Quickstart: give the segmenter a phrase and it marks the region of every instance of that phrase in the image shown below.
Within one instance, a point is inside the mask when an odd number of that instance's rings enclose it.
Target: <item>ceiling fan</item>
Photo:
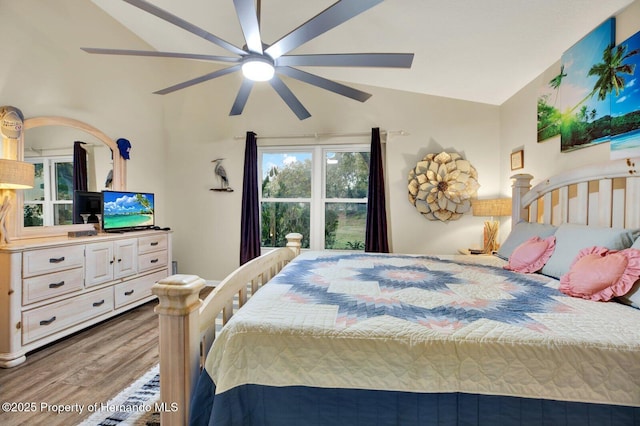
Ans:
[[[378,4],[384,0],[342,0],[337,2],[270,45],[264,43],[260,34],[260,0],[233,0],[237,16],[247,45],[240,48],[144,0],[122,0],[132,5],[223,48],[237,56],[222,56],[184,53],[98,48],[81,48],[88,53],[101,54],[179,58],[231,63],[233,65],[175,85],[153,92],[163,95],[241,70],[244,78],[229,115],[241,115],[255,81],[268,81],[279,95],[300,120],[306,119],[311,115],[278,75],[284,75],[362,102],[367,101],[371,94],[293,67],[299,66],[374,67],[411,68],[414,54],[402,53],[311,54],[301,55],[288,55],[287,53]]]

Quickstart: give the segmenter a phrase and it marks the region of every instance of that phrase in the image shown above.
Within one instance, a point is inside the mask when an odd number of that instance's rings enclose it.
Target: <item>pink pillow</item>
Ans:
[[[531,273],[539,271],[545,264],[554,252],[555,246],[555,236],[551,236],[543,239],[535,235],[520,245],[514,250],[509,258],[508,263],[504,268],[513,271],[525,273]]]
[[[635,282],[640,276],[640,250],[630,248],[621,251],[611,250],[604,247],[589,247],[581,250],[572,263],[569,272],[560,278],[560,290],[568,295],[596,301],[608,301],[615,297],[622,296],[629,292]]]

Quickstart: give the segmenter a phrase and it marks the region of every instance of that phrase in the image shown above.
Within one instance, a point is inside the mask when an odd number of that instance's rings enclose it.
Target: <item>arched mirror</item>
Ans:
[[[37,117],[25,119],[22,141],[23,161],[35,164],[35,185],[33,189],[20,191],[16,198],[15,230],[18,238],[41,236],[63,235],[72,230],[88,228],[86,225],[74,225],[72,220],[73,192],[74,143],[78,141],[86,153],[87,163],[87,191],[98,192],[106,189],[117,190],[125,190],[126,172],[125,160],[120,156],[116,142],[101,131],[81,121],[64,117]]]

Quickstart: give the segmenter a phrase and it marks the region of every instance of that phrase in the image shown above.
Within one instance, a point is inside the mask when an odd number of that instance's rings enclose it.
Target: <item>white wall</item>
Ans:
[[[500,109],[500,135],[502,156],[507,159],[511,152],[520,149],[524,149],[524,168],[515,172],[510,171],[508,162],[502,163],[502,182],[501,186],[505,191],[510,185],[509,176],[515,173],[527,173],[534,176],[533,185],[537,184],[546,177],[568,169],[609,159],[609,142],[565,153],[560,153],[560,140],[559,136],[537,143],[536,136],[536,121],[538,89],[546,85],[560,71],[560,57],[558,62],[550,65],[548,69],[502,105]],[[640,30],[640,1],[635,1],[616,16],[616,43],[622,42]]]
[[[22,0],[2,2],[0,33],[3,47],[0,62],[0,105],[10,105],[21,109],[26,118],[41,116],[67,116],[85,122],[101,130],[114,139],[125,137],[132,142],[131,160],[127,162],[129,189],[155,192],[159,201],[157,208],[160,222],[166,222],[168,206],[163,172],[166,161],[165,136],[163,132],[162,113],[163,99],[150,93],[161,84],[160,80],[164,71],[153,61],[90,55],[80,50],[80,47],[122,47],[148,49],[146,45],[89,1],[77,0]],[[103,180],[106,176],[103,171],[98,179]]]
[[[222,277],[237,265],[243,142],[232,138],[253,129],[260,135],[324,132],[358,132],[377,125],[384,130],[405,130],[411,135],[392,138],[387,145],[387,172],[390,226],[392,249],[397,252],[454,252],[456,248],[480,245],[483,219],[465,215],[460,221],[445,224],[430,222],[420,216],[407,201],[406,175],[411,166],[426,153],[452,149],[460,151],[478,169],[481,186],[479,196],[483,198],[510,194],[511,176],[515,173],[531,173],[534,184],[551,175],[566,169],[609,159],[609,143],[561,154],[559,137],[537,144],[536,137],[536,104],[539,88],[555,76],[559,63],[560,57],[557,62],[499,107],[367,87],[375,96],[363,105],[293,83],[292,87],[314,116],[299,123],[275,95],[267,93],[252,94],[243,117],[225,118],[240,81],[228,78],[224,84],[213,84],[198,90],[199,101],[193,95],[188,101],[178,96],[174,107],[167,110],[169,115],[183,115],[180,128],[168,130],[171,154],[179,168],[171,171],[172,197],[192,207],[180,207],[172,210],[171,224],[176,230],[176,251],[182,270],[198,273],[210,278]],[[213,182],[213,169],[208,162],[219,156],[229,157],[225,164],[232,172],[232,182],[238,190],[232,194],[205,194],[206,190]],[[640,1],[636,1],[616,16],[616,41],[621,42],[640,30]],[[510,171],[510,153],[524,148],[524,168],[515,172]],[[510,219],[503,219],[501,229],[501,239],[508,234]],[[190,180],[197,189],[199,196],[183,185]],[[178,139],[185,141],[181,148],[173,142]],[[175,133],[189,134],[188,141]],[[186,123],[198,123],[191,130]]]
[[[165,96],[152,95],[153,91],[210,72],[214,65],[188,61],[92,55],[79,51],[81,46],[149,49],[146,45],[90,2],[75,0],[27,0],[19,2],[3,2],[3,24],[0,28],[0,36],[5,40],[0,68],[0,104],[19,107],[26,116],[61,115],[84,121],[100,129],[113,138],[126,137],[133,145],[128,168],[128,189],[156,192],[158,224],[174,229],[174,255],[181,272],[194,273],[210,279],[220,279],[237,266],[239,254],[240,214],[244,141],[233,139],[251,129],[261,135],[281,135],[314,133],[369,132],[372,127],[407,131],[409,135],[390,139],[387,149],[387,168],[389,211],[392,248],[400,252],[454,252],[457,248],[481,244],[482,219],[466,215],[459,221],[450,223],[430,222],[418,214],[407,200],[406,180],[409,169],[427,153],[453,149],[463,154],[478,170],[481,184],[480,195],[487,198],[499,193],[499,111],[497,107],[409,93],[365,87],[374,96],[364,104],[294,81],[286,81],[313,116],[303,122],[296,118],[268,84],[256,85],[243,115],[229,118],[228,114],[240,83],[239,75],[231,75]],[[212,159],[225,156],[225,165],[235,192],[228,194],[209,192],[214,183]],[[403,70],[388,70],[402,78]],[[369,142],[369,136],[364,138],[348,142]]]
[[[525,170],[539,178],[576,164],[592,162],[609,156],[605,145],[560,155],[558,141],[535,143],[536,88],[550,77],[542,75],[500,107],[362,86],[358,87],[374,94],[364,105],[295,81],[286,81],[313,116],[300,122],[268,85],[256,85],[242,116],[227,117],[240,83],[239,75],[231,75],[165,96],[154,96],[151,92],[211,71],[213,65],[187,61],[90,55],[79,50],[80,46],[149,49],[146,45],[87,0],[26,0],[3,2],[1,33],[4,59],[0,62],[0,104],[20,107],[26,116],[63,115],[87,122],[114,138],[125,137],[134,145],[128,165],[128,188],[157,193],[158,224],[174,228],[174,255],[182,272],[198,274],[209,279],[220,279],[237,266],[239,254],[240,214],[244,141],[233,139],[249,130],[265,135],[347,132],[368,132],[373,126],[386,130],[404,130],[409,136],[395,136],[388,142],[386,170],[392,250],[398,252],[421,253],[453,253],[457,248],[481,245],[483,219],[467,215],[458,221],[447,223],[431,222],[419,215],[407,200],[406,180],[409,169],[427,153],[456,149],[478,169],[480,184],[479,197],[486,198],[509,194],[509,152],[519,147],[525,147]],[[622,40],[637,31],[640,4],[639,0],[618,17],[618,40]],[[214,183],[212,160],[223,156],[234,193],[209,192]],[[402,70],[388,70],[402,78]],[[369,142],[367,137],[349,142]]]
[[[499,194],[500,153],[499,146],[499,107],[409,93],[361,86],[360,89],[373,93],[373,97],[363,104],[295,81],[286,81],[313,116],[300,122],[267,84],[254,88],[243,115],[236,117],[227,117],[240,83],[240,76],[230,75],[219,80],[173,94],[166,110],[170,162],[168,189],[172,202],[169,225],[175,230],[174,249],[180,272],[195,273],[210,279],[220,279],[237,266],[239,255],[240,213],[244,151],[244,140],[233,139],[252,129],[260,136],[336,133],[369,132],[372,126],[391,131],[403,130],[410,135],[392,137],[386,146],[389,213],[392,249],[397,252],[416,253],[454,253],[458,248],[481,244],[483,219],[465,215],[460,221],[447,223],[431,222],[421,216],[409,202],[407,196],[407,174],[424,155],[431,152],[458,151],[477,168],[481,185],[480,196],[491,197]],[[224,164],[235,192],[223,193],[208,191],[215,183],[212,160],[224,156]],[[370,142],[370,135],[361,138],[335,139],[321,142]],[[317,143],[307,139],[285,143]]]

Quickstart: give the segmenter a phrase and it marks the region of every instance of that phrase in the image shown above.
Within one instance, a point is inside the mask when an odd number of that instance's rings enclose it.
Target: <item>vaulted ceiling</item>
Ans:
[[[560,58],[561,54],[606,19],[634,1],[628,0],[387,0],[294,50],[298,54],[323,53],[415,53],[411,70],[391,69],[304,67],[306,71],[349,84],[362,84],[497,105],[501,104]],[[229,52],[120,0],[91,0],[155,49],[161,51],[199,53],[229,56]],[[238,46],[245,45],[232,0],[148,0],[153,4]],[[331,5],[336,0],[262,0],[261,5],[261,30],[263,41],[272,43]],[[195,76],[176,76],[176,84]],[[133,46],[105,46],[92,47],[129,49]],[[228,66],[220,63],[211,63],[212,70]],[[218,79],[201,84],[225,84]]]

